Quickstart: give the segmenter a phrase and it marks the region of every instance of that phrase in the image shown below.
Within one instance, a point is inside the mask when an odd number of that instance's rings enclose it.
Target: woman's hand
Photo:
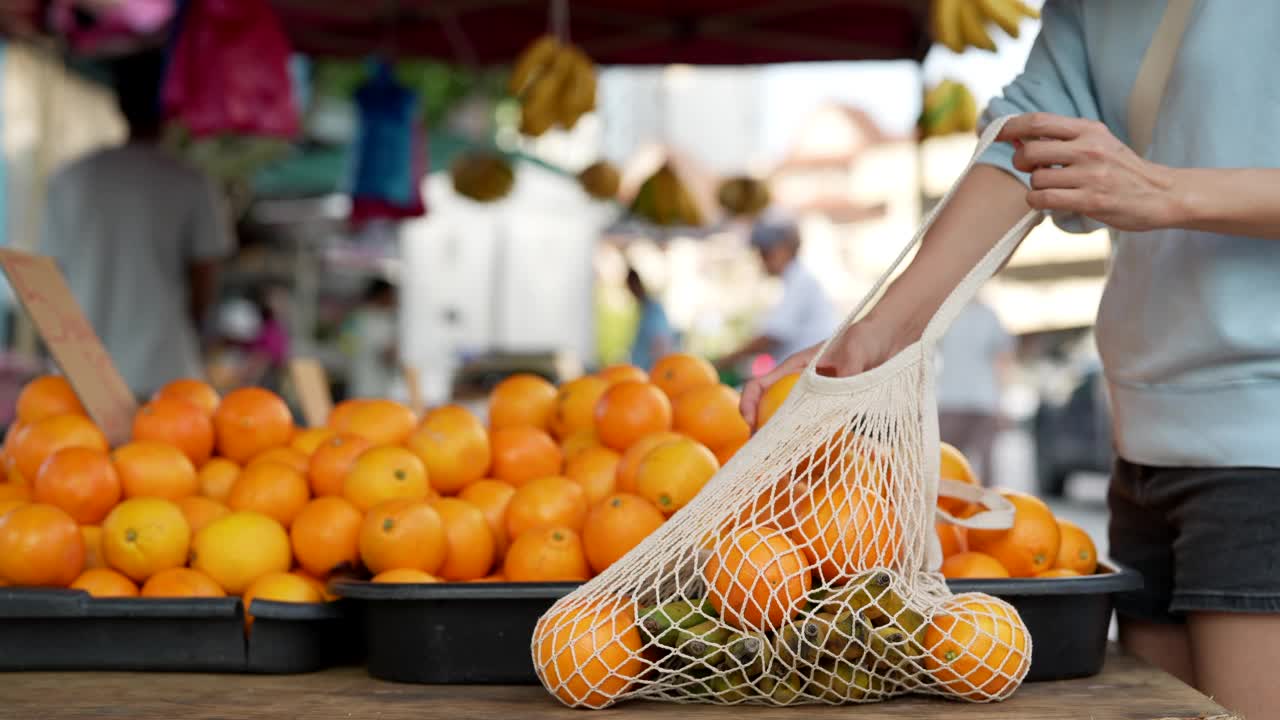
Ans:
[[[822,375],[838,377],[851,376],[876,367],[919,338],[920,332],[907,330],[903,323],[880,322],[871,314],[847,328],[832,344],[817,366],[817,372]],[[785,376],[802,371],[823,346],[818,344],[794,354],[785,360],[768,373],[749,381],[742,393],[740,409],[747,422],[754,428],[760,401],[765,391]]]
[[[1012,118],[1003,127],[997,139],[1015,145],[1014,167],[1031,175],[1031,189],[1026,195],[1026,203],[1035,209],[1078,213],[1120,230],[1143,231],[1174,226],[1177,215],[1177,201],[1174,191],[1174,173],[1172,169],[1143,159],[1118,139],[1100,122],[1040,113],[1031,113]]]

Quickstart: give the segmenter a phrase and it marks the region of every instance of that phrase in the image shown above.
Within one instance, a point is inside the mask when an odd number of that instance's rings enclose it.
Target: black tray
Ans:
[[[1004,599],[1017,609],[1033,638],[1032,660],[1026,681],[1033,682],[1093,676],[1100,671],[1104,662],[1115,593],[1140,589],[1144,583],[1137,572],[1109,561],[1103,561],[1097,574],[1082,577],[1041,579],[983,579],[949,580],[948,585],[953,592],[982,592]]]
[[[529,644],[538,618],[557,600],[578,587],[577,583],[383,584],[341,580],[331,586],[337,595],[363,603],[370,675],[383,680],[432,684],[537,684]],[[947,581],[953,592],[981,591],[1003,598],[1018,610],[1033,638],[1033,658],[1027,681],[1053,680],[1098,674],[1105,656],[1113,593],[1140,588],[1141,579],[1136,572],[1108,563],[1100,566],[1100,574],[1080,578],[1048,579],[968,580]]]
[[[254,625],[246,639],[241,599],[235,597],[187,599],[130,598],[93,598],[79,590],[2,588],[0,592],[0,671],[127,671],[281,673],[310,672],[337,664],[360,662],[358,624],[350,621],[345,602],[306,604],[253,600]]]

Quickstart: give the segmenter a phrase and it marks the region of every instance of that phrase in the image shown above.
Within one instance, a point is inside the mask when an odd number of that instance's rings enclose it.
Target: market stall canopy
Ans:
[[[574,0],[568,4],[569,37],[600,64],[756,64],[807,61],[922,58],[930,43],[926,33],[929,0]],[[550,2],[546,0],[383,0],[356,4],[347,0],[271,0],[299,53],[326,56],[362,56],[379,53],[487,64],[509,63],[533,38],[549,29]],[[0,4],[0,25],[11,34],[26,34],[37,28],[43,3],[36,0],[12,0]]]

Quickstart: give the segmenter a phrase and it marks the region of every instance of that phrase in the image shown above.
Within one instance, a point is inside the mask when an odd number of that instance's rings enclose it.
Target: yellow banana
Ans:
[[[960,4],[971,0],[933,0],[931,8],[931,25],[934,39],[957,53],[963,52],[965,44],[959,21],[958,13]]]
[[[545,71],[536,78],[525,94],[522,104],[522,119],[521,130],[524,134],[535,137],[542,134],[555,122],[557,114],[556,109],[561,89],[569,77],[573,65],[572,56],[561,48],[554,53],[551,61]]]
[[[1008,0],[976,0],[981,12],[987,19],[996,23],[1007,34],[1013,38],[1019,38],[1021,15],[1016,6]]]
[[[964,39],[968,44],[978,48],[990,51],[995,51],[996,47],[985,26],[983,17],[980,13],[979,9],[974,0],[963,0],[959,7],[959,20]]]
[[[669,167],[665,165],[654,174],[654,221],[659,225],[670,225],[675,223],[678,211],[676,205],[676,199],[674,191],[674,174]]]
[[[565,51],[570,55],[571,66],[567,78],[560,91],[560,103],[557,110],[560,125],[566,129],[571,129],[582,116],[594,108],[596,87],[595,82],[595,69],[589,58],[577,48],[569,47]]]
[[[560,43],[554,36],[544,35],[533,42],[518,56],[513,68],[509,79],[508,88],[513,95],[522,95],[536,78],[543,73],[557,51],[560,47]]]

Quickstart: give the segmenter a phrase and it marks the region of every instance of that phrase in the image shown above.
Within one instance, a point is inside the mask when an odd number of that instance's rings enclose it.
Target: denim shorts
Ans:
[[[1110,557],[1143,574],[1144,589],[1116,596],[1117,614],[1151,622],[1180,623],[1191,612],[1280,613],[1280,469],[1254,468],[1165,468],[1137,465],[1120,459],[1115,466],[1108,495]]]

